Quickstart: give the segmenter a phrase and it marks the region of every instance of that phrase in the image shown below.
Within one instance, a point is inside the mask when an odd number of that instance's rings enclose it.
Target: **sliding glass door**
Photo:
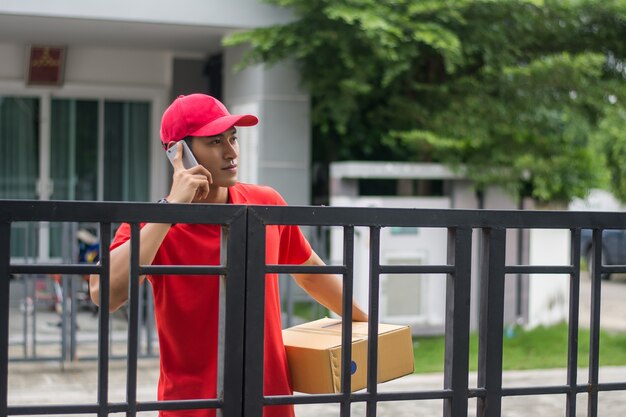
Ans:
[[[0,97],[0,198],[7,199],[30,199],[37,198],[37,184],[39,176],[39,99],[27,97]]]
[[[40,172],[40,154],[39,125],[40,99],[35,97],[22,97],[0,96],[0,199],[36,199],[38,195],[38,187]],[[38,238],[38,229],[29,223],[19,223],[14,225],[11,235],[11,256],[26,256],[27,253],[34,257],[37,256]]]
[[[110,100],[101,98],[17,97],[0,95],[0,199],[148,201],[150,185],[150,160],[151,102],[135,100]],[[36,259],[62,256],[60,243],[66,231],[61,224],[17,226],[12,234],[14,252],[12,256],[26,256]],[[41,120],[49,120],[42,130]]]
[[[149,197],[150,147],[150,102],[128,101],[53,99],[51,105],[51,138],[50,167],[53,191],[50,199],[63,200],[147,201]],[[100,117],[103,118],[103,134],[99,135]]]
[[[150,125],[150,105],[146,102],[112,101],[105,101],[104,106],[105,129],[104,134],[104,166],[103,199],[110,201],[149,201],[150,141],[149,129]]]
[[[53,99],[51,103],[50,146],[50,177],[52,184],[52,191],[50,198],[54,200],[98,200],[98,100],[91,100]]]

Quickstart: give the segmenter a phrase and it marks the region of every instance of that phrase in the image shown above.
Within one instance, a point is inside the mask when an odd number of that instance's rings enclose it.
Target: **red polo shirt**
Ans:
[[[152,284],[155,303],[155,313],[160,345],[160,375],[158,391],[158,400],[216,398],[217,331],[218,317],[219,281],[218,276],[186,275],[156,275],[148,277]],[[216,225],[178,224],[171,228],[156,255],[153,265],[220,265],[220,227]],[[292,394],[285,351],[283,346],[280,302],[277,275],[268,273],[266,281],[264,360],[264,395],[279,395]],[[268,226],[266,237],[266,263],[271,264],[301,264],[311,257],[311,247],[297,226]],[[268,187],[238,183],[229,189],[229,204],[287,205],[282,197],[274,190]],[[214,410],[162,411],[160,416],[193,417],[207,417],[215,415]],[[293,416],[293,406],[271,406],[264,409],[264,416]],[[115,248],[129,239],[130,229],[128,224],[124,224],[118,229],[111,247]]]

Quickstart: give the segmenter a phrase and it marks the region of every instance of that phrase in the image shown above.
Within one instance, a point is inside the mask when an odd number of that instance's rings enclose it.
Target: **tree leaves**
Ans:
[[[623,111],[626,95],[626,0],[455,0],[315,0],[274,0],[269,3],[291,7],[296,19],[291,23],[234,34],[225,41],[227,45],[247,43],[251,46],[243,65],[257,62],[274,63],[286,58],[294,58],[301,68],[303,83],[311,93],[315,159],[328,162],[337,159],[388,159],[442,162],[457,167],[463,165],[478,187],[499,183],[516,195],[528,194],[542,201],[563,200],[584,196],[589,188],[611,183],[626,200],[626,170],[610,166],[626,156]]]

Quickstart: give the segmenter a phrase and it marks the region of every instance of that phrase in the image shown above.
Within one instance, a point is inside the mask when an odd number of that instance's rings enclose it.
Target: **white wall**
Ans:
[[[569,276],[553,274],[530,274],[529,279],[529,308],[528,327],[532,328],[541,325],[549,325],[568,319],[568,293]],[[530,229],[530,265],[559,265],[564,266],[570,264],[570,234],[568,230],[537,229]]]
[[[390,323],[409,324],[421,333],[442,333],[445,321],[445,300],[446,278],[441,274],[408,274],[405,278],[399,277],[381,276],[380,301],[380,321]],[[396,233],[390,228],[382,228],[381,233],[380,260],[381,264],[404,264],[445,265],[447,261],[447,230],[443,228],[418,228],[414,233],[409,229],[405,229],[403,233]],[[330,202],[331,206],[395,208],[420,208],[441,209],[450,208],[450,199],[446,197],[357,197],[333,196]],[[355,231],[354,278],[354,297],[361,306],[367,306],[369,294],[369,233],[367,228],[359,228]],[[343,232],[334,227],[331,231],[331,264],[343,264]],[[389,305],[392,300],[403,305],[399,306]]]
[[[289,11],[271,6],[258,0],[183,0],[173,1],[135,0],[131,1],[119,0],[97,1],[67,0],[3,0],[0,4],[0,13],[23,15],[65,17],[89,19],[114,20],[136,22],[151,22],[177,24],[240,28],[248,28],[286,22],[292,17]]]
[[[589,195],[584,199],[576,198],[568,205],[568,210],[573,211],[626,211],[626,206],[616,198],[611,192],[600,189],[595,189],[590,191]]]
[[[67,48],[65,68],[65,85],[81,84],[102,85],[112,84],[117,85],[131,85],[135,87],[146,87],[162,89],[168,89],[171,82],[171,54],[167,52],[135,49],[109,48],[86,46],[73,46]],[[25,87],[27,73],[28,45],[15,43],[0,43],[0,80],[21,82]],[[51,87],[51,91],[59,91],[66,87]]]
[[[27,62],[27,52],[26,47],[18,44],[8,43],[0,43],[0,63],[0,80],[20,81],[24,79],[25,70]]]
[[[131,49],[97,48],[93,47],[69,47],[67,52],[66,71],[66,82],[70,83],[119,84],[131,84],[135,86],[147,86],[164,89],[169,87],[171,76],[171,54],[166,52]]]

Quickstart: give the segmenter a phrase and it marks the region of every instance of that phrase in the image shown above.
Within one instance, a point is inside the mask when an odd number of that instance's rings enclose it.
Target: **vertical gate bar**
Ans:
[[[111,223],[103,222],[100,225],[100,254],[99,297],[100,295],[99,306],[98,341],[98,393],[97,397],[99,408],[98,413],[98,417],[104,417],[108,416],[108,387],[109,339],[109,330],[110,316],[109,312],[110,282],[110,253],[111,231]]]
[[[142,335],[144,327],[144,319],[145,321],[144,312],[146,311],[145,300],[145,285],[140,285],[138,291],[138,307],[137,340],[137,357],[139,358],[146,355],[142,352]]]
[[[25,328],[25,336],[29,328],[30,330],[30,339],[25,339],[26,347],[30,348],[29,356],[35,360],[38,356],[38,334],[37,330],[38,322],[38,318],[36,289],[38,276],[28,276],[26,280],[28,288],[29,299],[31,300],[32,314],[29,323],[28,318],[28,312],[26,313]],[[53,297],[53,310],[57,313],[56,297],[56,290],[53,283],[53,290],[55,295]],[[59,345],[63,340],[59,337]],[[59,356],[59,361],[62,362],[61,356]],[[58,316],[61,321],[63,316]],[[44,279],[48,280],[49,276]],[[61,354],[64,351],[60,350]],[[61,329],[60,325],[58,329]]]
[[[33,290],[28,294],[32,294],[32,304],[31,337],[31,354],[33,358],[37,358],[38,353],[37,350],[37,342],[38,344],[37,335],[37,314],[36,283],[37,277],[32,277],[32,280],[28,278],[29,286],[29,291]],[[26,320],[28,320],[28,313],[26,310]],[[27,343],[27,340],[24,341]]]
[[[352,344],[352,305],[353,289],[354,267],[354,226],[344,226],[344,251],[343,255],[346,268],[346,272],[343,277],[342,324],[342,344],[341,367],[341,389],[342,397],[340,405],[340,417],[350,417],[351,404],[350,400],[351,394],[351,378]]]
[[[70,299],[70,360],[73,361],[77,360],[77,351],[78,347],[77,334],[78,329],[77,318],[79,309],[77,292],[82,276],[78,275],[70,275],[69,279]],[[65,256],[69,263],[77,262],[79,250],[77,237],[78,227],[78,223],[71,223],[69,224],[63,223],[64,228],[69,235],[66,241],[71,242],[65,249],[70,254]]]
[[[287,317],[286,327],[289,328],[293,326],[293,317],[294,311],[292,292],[292,286],[293,284],[291,279],[287,279],[285,282],[285,290],[286,298],[285,302]]]
[[[10,296],[10,275],[9,271],[10,267],[10,223],[3,220],[0,224],[0,417],[6,417],[8,414],[8,371],[9,351],[8,347],[9,341],[9,320],[10,310],[9,306]]]
[[[589,362],[589,379],[588,383],[589,387],[588,402],[588,417],[596,417],[598,405],[598,390],[599,356],[600,324],[601,287],[602,261],[602,229],[594,229],[592,238],[593,268],[591,279],[591,296],[590,339]]]
[[[224,359],[224,368],[229,370],[223,375],[223,407],[222,411],[224,417],[242,417],[243,392],[242,392],[244,365],[244,334],[245,312],[242,307],[245,303],[245,283],[246,265],[243,261],[246,257],[246,215],[247,211],[243,208],[230,223],[226,242],[220,247],[225,248],[224,257],[221,263],[227,267],[227,276],[223,283],[226,287],[225,308],[225,323],[224,344],[229,348],[225,350]]]
[[[367,391],[370,395],[367,401],[366,410],[367,417],[376,417],[377,413],[377,393],[378,371],[378,335],[380,284],[380,226],[372,226],[370,229],[370,248],[369,252],[370,260],[369,299],[368,318],[369,316],[368,329],[368,353],[367,362],[368,366],[367,381]]]
[[[566,417],[576,417],[576,408],[577,394],[576,390],[577,384],[578,346],[579,314],[580,281],[581,229],[571,229],[570,250],[570,259],[574,270],[570,277],[568,340],[568,358],[567,381],[569,388],[566,399]]]
[[[30,323],[31,336],[30,337],[30,356],[35,359],[38,357],[37,349],[38,342],[37,335],[37,311],[36,306],[37,302],[36,293],[36,284],[37,276],[28,276],[29,287],[29,291],[32,291],[32,319]],[[25,253],[27,258],[26,263],[37,263],[38,245],[34,236],[39,236],[43,222],[28,222],[26,226],[26,230]],[[56,288],[53,288],[55,296],[61,297],[61,291],[57,293]],[[60,360],[62,366],[62,358],[63,350],[61,350]],[[28,339],[25,339],[28,347]],[[58,341],[62,343],[63,338]],[[62,298],[58,299],[61,303]],[[56,303],[54,307],[56,308]]]
[[[62,363],[71,361],[71,336],[69,332],[70,326],[70,301],[69,277],[65,274],[60,274],[61,286],[60,294],[61,310],[61,328],[62,356]],[[69,243],[67,229],[65,223],[56,223],[60,226],[61,240]],[[67,261],[67,256],[64,256],[66,252],[66,244],[61,249],[61,256],[62,262]],[[44,222],[46,230],[50,230],[51,222]]]
[[[155,324],[154,315],[154,301],[152,292],[152,288],[150,282],[144,282],[144,287],[146,288],[147,310],[147,314],[145,326],[146,326],[146,352],[148,356],[152,356],[154,354],[153,349],[153,340]]]
[[[249,417],[261,417],[263,413],[264,366],[264,316],[265,294],[265,276],[266,266],[265,261],[266,227],[261,218],[258,217],[252,208],[248,208],[247,250],[247,256],[245,300],[245,333],[244,386],[244,407],[242,415]]]
[[[445,349],[444,388],[453,390],[453,397],[444,400],[444,417],[456,417],[467,416],[468,410],[468,389],[469,353],[471,268],[472,228],[449,228],[448,233],[448,248],[447,261],[448,265],[454,265],[454,272],[447,275],[446,280]]]
[[[223,400],[224,396],[224,381],[225,359],[225,351],[226,345],[225,341],[226,317],[227,276],[229,272],[227,269],[226,275],[219,275],[218,325],[217,336],[217,357],[216,388],[217,398]],[[220,265],[223,266],[227,264],[228,253],[229,229],[228,225],[222,225],[220,233]],[[222,417],[222,410],[217,410],[218,417]]]
[[[80,277],[70,276],[69,275],[68,279],[70,303],[69,306],[70,318],[70,322],[69,326],[70,330],[70,361],[73,361],[77,360],[77,331],[78,327],[77,322],[77,315],[78,307],[77,303],[76,280]]]
[[[502,389],[502,358],[503,324],[506,233],[504,229],[489,228],[483,230],[484,247],[481,261],[479,331],[478,387],[487,389],[485,396],[478,397],[477,406],[477,417],[500,417],[501,413]]]
[[[139,286],[140,240],[140,229],[138,223],[132,223],[130,226],[131,231],[129,277],[128,327],[127,344],[127,378],[126,391],[127,409],[126,416],[133,417],[136,415],[137,404],[136,400],[137,378],[138,333],[138,311]]]
[[[23,283],[24,303],[24,307],[22,317],[22,345],[23,355],[25,359],[29,357],[28,344],[28,301],[30,294],[29,277],[26,275],[22,281]],[[34,309],[35,305],[35,301],[36,300],[32,299]]]
[[[70,356],[69,350],[70,346],[68,331],[69,312],[70,306],[68,301],[69,293],[68,277],[65,275],[61,275],[61,342],[62,348],[61,357],[61,361],[64,363],[68,361]]]
[[[37,358],[37,277],[33,277],[33,280],[28,279],[29,285],[29,290],[32,295],[32,317],[30,322],[30,326],[31,331],[30,340],[31,345],[30,348],[30,353],[33,358]],[[26,315],[28,321],[28,311]],[[28,339],[26,339],[26,343],[28,343]]]

